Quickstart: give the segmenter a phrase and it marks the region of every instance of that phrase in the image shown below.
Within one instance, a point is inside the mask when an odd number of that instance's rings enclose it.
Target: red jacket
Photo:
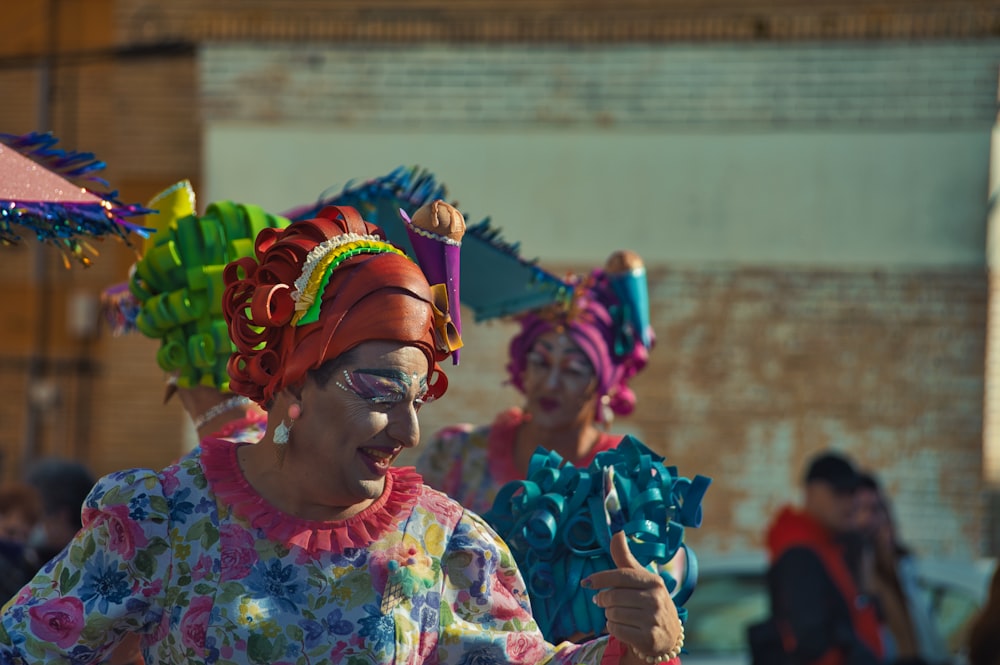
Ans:
[[[817,665],[841,665],[879,662],[883,656],[878,615],[875,608],[860,592],[848,567],[843,547],[828,529],[805,512],[787,507],[780,512],[769,530],[767,538],[771,565],[768,575],[774,619],[785,651],[795,663],[809,663]]]

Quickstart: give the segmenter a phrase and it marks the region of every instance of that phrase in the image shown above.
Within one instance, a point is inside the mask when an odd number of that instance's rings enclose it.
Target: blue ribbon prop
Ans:
[[[499,230],[487,218],[476,224],[469,225],[463,238],[460,277],[462,288],[462,305],[471,309],[477,322],[503,317],[515,316],[559,302],[568,302],[572,296],[572,285],[537,266],[534,262],[521,257],[518,244],[504,241]],[[308,204],[286,212],[284,216],[296,221],[315,217],[323,207],[330,205],[348,205],[357,209],[365,219],[381,227],[390,242],[413,258],[415,254],[404,223],[397,211],[401,208],[411,215],[425,203],[438,199],[447,199],[447,189],[430,171],[417,167],[408,168],[400,166],[386,175],[358,183],[350,182],[338,193],[324,192],[316,203]]]
[[[591,602],[595,591],[582,588],[579,582],[592,573],[615,568],[610,552],[611,534],[624,530],[633,554],[640,563],[659,574],[670,591],[683,622],[687,615],[682,606],[696,587],[698,565],[693,551],[683,541],[684,527],[699,527],[702,518],[701,501],[712,480],[700,475],[690,479],[678,476],[676,467],[663,465],[664,459],[633,437],[627,435],[616,449],[599,453],[587,468],[581,469],[568,464],[556,453],[540,447],[533,454],[526,479],[505,484],[484,519],[505,539],[526,581],[534,616],[545,637],[553,643],[581,634],[604,634],[606,621],[603,610]],[[679,580],[669,564],[676,556],[684,557]]]
[[[628,339],[628,345],[623,349],[615,349],[619,354],[627,352],[633,340],[638,338],[647,349],[651,348],[653,341],[653,336],[650,315],[650,305],[645,268],[639,268],[625,273],[608,275],[608,280],[620,303],[622,311],[618,315],[622,320],[620,329],[628,331],[619,335]]]

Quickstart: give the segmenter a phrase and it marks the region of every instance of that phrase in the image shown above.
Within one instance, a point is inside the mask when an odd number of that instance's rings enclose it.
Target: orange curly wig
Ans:
[[[244,257],[227,265],[224,274],[226,287],[223,304],[230,335],[237,348],[229,361],[230,389],[267,408],[283,388],[300,384],[308,372],[368,341],[391,341],[420,348],[429,362],[428,399],[442,396],[447,388],[447,379],[438,364],[450,354],[435,342],[434,324],[435,308],[431,288],[419,266],[404,255],[390,252],[353,254],[338,264],[329,275],[329,281],[316,298],[321,299],[319,320],[309,323],[294,322],[296,285],[310,252],[320,244],[344,235],[374,236],[385,243],[385,233],[377,226],[365,221],[354,208],[329,206],[320,212],[318,218],[296,222],[284,229],[266,228],[256,237],[255,257]]]

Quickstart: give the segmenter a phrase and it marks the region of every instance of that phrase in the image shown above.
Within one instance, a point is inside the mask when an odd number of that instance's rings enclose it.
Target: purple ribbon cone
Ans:
[[[446,284],[449,304],[449,314],[457,332],[461,336],[460,295],[460,257],[461,247],[430,238],[414,230],[409,216],[400,208],[400,213],[406,223],[406,229],[412,244],[417,262],[430,284]],[[459,350],[457,349],[451,353],[454,366],[459,364]]]

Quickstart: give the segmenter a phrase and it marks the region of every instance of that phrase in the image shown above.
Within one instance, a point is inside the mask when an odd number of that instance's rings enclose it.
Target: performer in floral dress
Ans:
[[[545,643],[533,620],[520,574],[503,542],[479,517],[422,484],[418,473],[391,466],[398,453],[419,443],[417,410],[446,391],[447,381],[439,365],[461,344],[448,313],[459,306],[446,284],[429,284],[421,269],[351,208],[328,208],[315,219],[258,234],[254,254],[226,267],[224,309],[237,352],[229,363],[232,390],[268,408],[267,432],[257,445],[205,440],[200,450],[160,472],[136,469],[103,477],[87,500],[82,531],[0,614],[0,663],[95,662],[128,633],[139,633],[147,664],[354,663],[620,663],[627,665],[675,659],[681,623],[661,579],[637,564],[622,533],[615,541],[615,569],[596,573],[580,582],[600,590],[594,600],[607,613],[610,636],[582,645]],[[441,207],[431,227],[420,230],[418,242],[439,243],[441,263],[453,265],[458,244],[434,240],[460,233],[461,215]]]

